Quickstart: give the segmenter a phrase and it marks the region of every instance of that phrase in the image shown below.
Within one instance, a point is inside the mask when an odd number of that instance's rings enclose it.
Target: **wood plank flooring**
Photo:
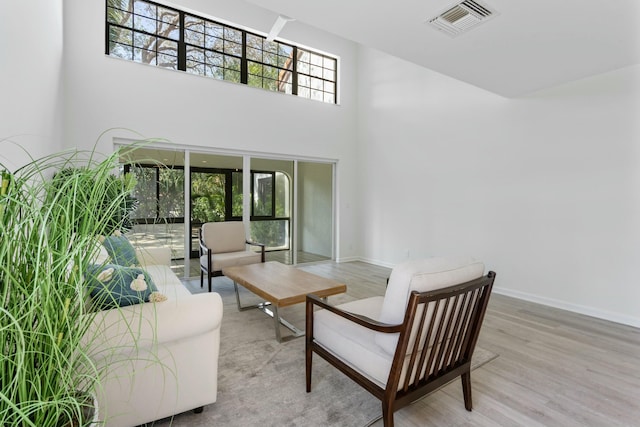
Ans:
[[[635,328],[516,299],[493,293],[479,339],[479,345],[500,356],[472,373],[472,383],[474,410],[468,413],[464,408],[460,380],[455,382],[396,413],[396,427],[437,426],[640,426],[640,330]],[[348,295],[357,299],[373,295],[382,295],[390,269],[357,262],[340,264],[332,263],[319,264],[301,268],[307,271],[347,283]],[[498,271],[497,283],[501,279]]]
[[[421,400],[398,411],[395,416],[396,427],[449,426],[566,426],[640,426],[640,329],[601,320],[500,295],[494,293],[491,298],[478,345],[500,356],[472,372],[473,412],[464,410],[461,383],[457,380]],[[331,304],[383,294],[390,269],[359,262],[339,263],[327,262],[299,267],[303,270],[346,283],[348,293],[328,298]],[[280,314],[300,327],[304,324],[304,311],[301,306],[286,307]],[[381,427],[383,422],[377,421],[373,426]],[[497,282],[501,279],[498,271]]]

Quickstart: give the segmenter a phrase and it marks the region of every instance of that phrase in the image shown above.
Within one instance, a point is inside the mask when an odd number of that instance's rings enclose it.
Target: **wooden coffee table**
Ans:
[[[283,341],[280,331],[280,323],[288,328],[294,334],[284,339],[296,338],[304,335],[304,331],[298,329],[290,323],[280,317],[278,313],[278,308],[305,302],[307,294],[312,294],[325,299],[329,296],[346,292],[346,285],[324,277],[318,276],[278,262],[267,262],[241,266],[227,267],[222,270],[223,275],[233,280],[238,308],[240,311],[257,308],[274,318],[276,337],[279,343]],[[265,300],[265,303],[249,306],[241,306],[238,285],[242,286]]]

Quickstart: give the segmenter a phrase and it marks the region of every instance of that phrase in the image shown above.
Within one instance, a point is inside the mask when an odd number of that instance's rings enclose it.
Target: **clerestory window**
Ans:
[[[329,103],[337,103],[337,58],[280,41],[268,41],[264,36],[150,1],[136,0],[106,0],[106,55],[146,64],[234,82]]]

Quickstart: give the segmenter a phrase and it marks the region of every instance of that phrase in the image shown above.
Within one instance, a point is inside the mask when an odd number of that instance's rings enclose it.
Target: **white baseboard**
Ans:
[[[392,268],[396,265],[378,260],[360,257],[355,260],[378,266],[389,268]]]
[[[346,257],[342,258],[336,259],[336,263],[340,263],[351,262],[361,261],[361,258],[357,257]]]
[[[570,303],[563,301],[522,292],[493,286],[493,290],[495,293],[519,299],[581,314],[601,319],[634,327],[640,328],[640,318],[636,317],[623,315],[604,310],[597,309],[597,308]]]

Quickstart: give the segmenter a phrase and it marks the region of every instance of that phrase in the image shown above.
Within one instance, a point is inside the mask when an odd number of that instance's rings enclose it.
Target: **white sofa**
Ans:
[[[166,301],[134,305],[99,312],[87,336],[91,338],[92,358],[97,368],[101,370],[100,383],[96,391],[100,421],[105,419],[107,427],[128,427],[135,426],[191,410],[199,411],[202,407],[216,401],[220,329],[223,307],[220,295],[216,293],[190,294],[170,268],[170,249],[159,248],[137,251],[137,256],[143,267],[149,274],[161,293],[167,297]]]

